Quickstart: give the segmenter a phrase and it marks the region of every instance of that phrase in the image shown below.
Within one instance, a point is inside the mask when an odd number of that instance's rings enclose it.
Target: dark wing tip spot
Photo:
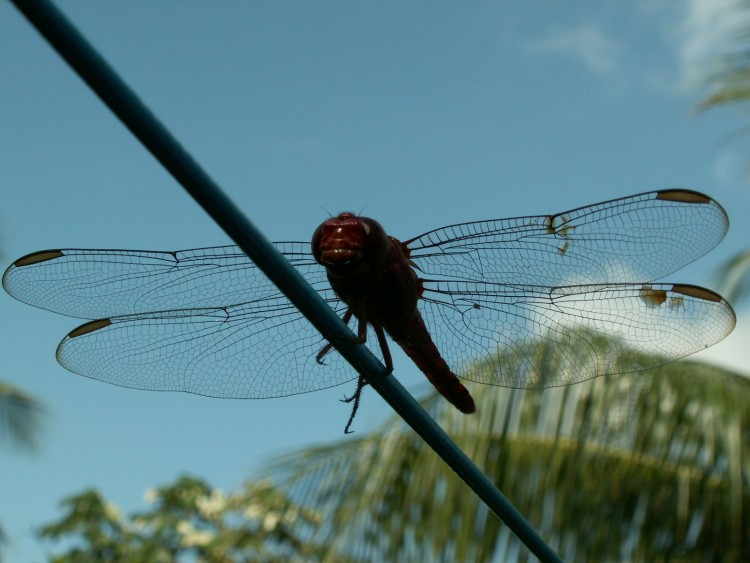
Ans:
[[[106,327],[112,324],[111,319],[98,319],[100,320],[91,321],[84,324],[71,331],[67,336],[72,339],[95,331]]]
[[[668,190],[662,190],[657,193],[657,199],[661,200],[685,203],[707,204],[711,203],[712,199],[704,194],[692,190],[678,189],[672,189]]]
[[[61,250],[45,250],[31,253],[17,260],[12,264],[16,267],[23,267],[59,258],[65,255]]]
[[[677,284],[672,287],[673,292],[707,301],[716,302],[720,302],[724,300],[720,295],[708,289],[697,286],[682,284]]]

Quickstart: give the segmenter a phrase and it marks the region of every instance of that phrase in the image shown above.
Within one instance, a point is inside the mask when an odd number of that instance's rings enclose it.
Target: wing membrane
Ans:
[[[14,297],[31,305],[74,317],[90,319],[172,309],[219,307],[253,301],[280,295],[277,289],[236,245],[173,252],[69,249],[38,252],[17,260],[3,275],[3,287]],[[314,288],[322,292],[328,285],[325,270],[312,259],[309,243],[283,242],[275,244]]]
[[[425,299],[420,302],[427,325],[443,357],[456,373],[476,382],[510,387],[533,388],[571,384],[602,375],[642,370],[675,360],[701,350],[719,341],[731,332],[735,324],[735,315],[730,305],[714,292],[694,286],[662,284],[625,284],[555,287],[488,284],[484,283],[425,281]],[[540,364],[539,341],[547,344],[547,359]]]
[[[571,287],[509,286],[460,282],[427,281],[420,307],[437,346],[452,369],[471,381],[510,387],[531,388],[565,385],[608,374],[646,369],[690,354],[717,342],[732,330],[735,320],[731,307],[717,295],[699,287],[662,284],[577,286]],[[116,317],[84,324],[63,340],[58,349],[58,359],[64,367],[79,374],[122,386],[153,390],[180,391],[225,398],[259,398],[284,396],[338,385],[356,377],[353,369],[333,350],[322,367],[314,359],[326,342],[284,297],[271,297],[230,307],[180,310]],[[329,288],[323,295],[342,315],[345,309]],[[369,343],[377,342],[370,332]]]
[[[664,190],[618,199],[555,214],[465,223],[434,230],[406,242],[412,258],[425,277],[470,281],[553,286],[605,283],[646,282],[662,278],[705,254],[722,239],[728,228],[728,219],[722,207],[708,196],[688,190]]]
[[[71,332],[58,346],[57,357],[62,366],[78,374],[121,386],[147,390],[180,391],[221,398],[269,398],[308,392],[341,384],[354,378],[357,373],[333,350],[324,357],[325,365],[318,364],[316,356],[327,342],[284,296],[266,298],[229,307],[174,310],[123,316],[87,323]],[[323,296],[340,315],[344,312],[338,299],[329,288]]]
[[[437,346],[452,369],[471,380],[489,384],[527,388],[563,385],[607,374],[641,370],[691,354],[720,340],[733,329],[735,318],[731,307],[716,294],[695,286],[641,283],[662,277],[704,254],[720,241],[729,225],[724,210],[709,197],[687,190],[668,190],[627,197],[557,214],[459,224],[431,231],[405,243],[411,258],[426,277],[420,308]],[[326,367],[314,360],[326,342],[237,246],[227,246],[172,252],[68,249],[38,252],[17,260],[3,275],[3,286],[13,297],[32,305],[84,319],[98,319],[73,330],[58,346],[58,361],[70,371],[115,384],[143,389],[182,391],[224,398],[276,397],[311,391],[344,383],[357,374],[334,350],[325,357]],[[282,242],[275,245],[341,316],[346,310],[330,288],[324,268],[313,261],[309,243]],[[370,328],[369,343],[377,342]]]

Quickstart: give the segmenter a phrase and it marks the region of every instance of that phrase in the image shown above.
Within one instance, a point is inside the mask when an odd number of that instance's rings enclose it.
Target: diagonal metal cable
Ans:
[[[60,11],[47,0],[11,0],[17,8],[123,123],[322,334],[391,406],[519,538],[542,561],[560,561],[558,556],[493,484],[407,392],[366,347],[353,343],[356,337],[316,292],[233,203]]]

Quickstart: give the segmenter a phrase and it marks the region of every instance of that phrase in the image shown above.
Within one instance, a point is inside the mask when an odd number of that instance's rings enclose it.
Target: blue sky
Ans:
[[[364,210],[401,239],[441,226],[463,221],[553,212],[653,189],[689,187],[709,193],[727,208],[733,226],[719,249],[668,279],[710,286],[715,266],[750,242],[750,193],[746,179],[748,144],[728,140],[747,123],[739,111],[693,115],[710,53],[728,32],[723,2],[706,0],[642,2],[537,3],[479,2],[346,3],[206,2],[58,2],[60,7],[271,240],[306,240],[329,212]],[[345,388],[274,400],[230,401],[128,390],[88,380],[64,371],[53,358],[57,343],[78,321],[28,307],[3,294],[0,298],[0,377],[33,393],[49,408],[39,450],[34,455],[0,449],[0,519],[11,536],[8,560],[39,560],[42,555],[32,529],[57,517],[59,499],[94,485],[126,512],[145,508],[144,491],[188,471],[228,490],[258,473],[273,455],[340,438],[349,408],[338,402]],[[177,249],[223,244],[230,242],[8,3],[0,5],[0,243],[2,266],[33,250],[61,247]],[[742,369],[747,363],[745,316],[742,309],[736,334],[702,356]],[[354,430],[367,433],[389,414],[389,409],[375,393],[367,394]],[[395,375],[417,394],[427,390],[421,375],[399,354]]]

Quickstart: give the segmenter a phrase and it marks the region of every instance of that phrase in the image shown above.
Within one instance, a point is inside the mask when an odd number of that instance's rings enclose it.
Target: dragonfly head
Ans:
[[[345,212],[322,223],[316,230],[312,239],[312,249],[315,260],[326,268],[332,275],[349,275],[356,274],[372,266],[378,267],[385,261],[389,246],[388,238],[382,226],[376,221],[370,218],[357,216],[352,213]]]

